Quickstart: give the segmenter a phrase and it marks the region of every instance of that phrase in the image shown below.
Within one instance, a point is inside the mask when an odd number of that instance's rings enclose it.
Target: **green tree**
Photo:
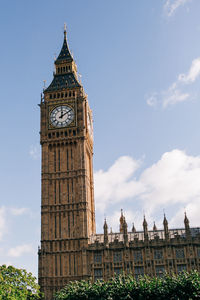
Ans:
[[[26,270],[14,268],[13,266],[9,266],[4,265],[0,266],[0,300],[31,300],[40,299],[39,285],[36,283],[36,279],[37,278],[33,277],[31,273],[27,273]]]
[[[137,280],[132,276],[119,275],[119,277],[113,278],[106,282],[102,281],[96,281],[94,284],[89,281],[73,282],[70,283],[55,295],[55,300],[127,300],[187,300],[200,299],[200,275],[196,270],[190,273],[184,272],[176,276],[167,274],[160,278],[156,277],[149,277],[147,276],[141,277]]]

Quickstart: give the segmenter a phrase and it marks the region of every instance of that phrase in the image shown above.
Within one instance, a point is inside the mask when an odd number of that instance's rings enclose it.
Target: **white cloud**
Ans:
[[[29,153],[32,159],[33,158],[35,160],[37,160],[40,156],[40,150],[39,145],[31,145]]]
[[[32,245],[28,244],[22,244],[24,245],[20,245],[9,249],[8,254],[8,256],[13,257],[19,257],[27,253],[32,253],[34,252],[33,249]]]
[[[170,152],[166,152],[157,163],[150,167],[145,170],[141,175],[140,180],[146,187],[146,191],[141,197],[144,201],[145,206],[147,206],[149,211],[153,211],[160,206],[163,207],[174,204],[181,204],[182,207],[192,202],[195,203],[200,200],[200,157],[188,156],[185,152],[178,150],[174,150]],[[149,201],[151,201],[151,207],[148,206]]]
[[[126,199],[132,199],[132,206],[126,207],[127,216],[135,222],[134,218],[138,227],[142,222],[142,216],[143,212],[138,212],[135,207],[139,201],[142,205],[145,213],[151,221],[155,218],[160,224],[163,222],[156,217],[156,213],[163,208],[168,211],[171,211],[172,224],[180,223],[180,219],[183,220],[183,209],[185,208],[191,217],[194,226],[199,226],[200,194],[200,156],[188,156],[184,151],[178,150],[164,153],[158,162],[144,170],[138,178],[135,178],[135,172],[140,165],[137,161],[130,157],[123,157],[118,159],[108,171],[100,171],[95,173],[95,197],[98,211],[111,209],[118,203],[124,202],[123,207]],[[112,212],[112,216],[110,216],[111,224],[115,224],[117,212]],[[173,207],[177,207],[174,212]],[[137,195],[137,201],[134,200]]]
[[[103,211],[107,205],[112,203],[114,198],[114,203],[119,202],[125,198],[128,198],[136,195],[141,192],[143,188],[140,183],[134,180],[128,181],[133,174],[140,166],[140,161],[133,160],[131,157],[126,156],[122,156],[117,160],[115,162],[107,171],[100,170],[95,172],[94,176],[95,184],[95,196],[97,200],[96,204],[96,208],[101,211]]]
[[[164,10],[165,14],[169,17],[171,17],[180,6],[182,6],[187,3],[191,1],[189,0],[166,0],[164,6]]]
[[[159,104],[160,103],[162,103],[163,108],[165,108],[171,105],[174,105],[181,102],[191,99],[191,94],[187,92],[183,92],[183,88],[190,84],[194,83],[198,78],[200,75],[200,57],[195,59],[194,59],[191,64],[189,71],[185,74],[183,73],[178,75],[178,76],[177,80],[173,83],[171,85],[168,89],[158,94],[159,93],[153,93],[148,97],[147,101],[147,105],[151,106],[155,106]]]
[[[24,207],[20,208],[11,208],[10,211],[12,215],[16,216],[20,216],[28,212],[28,208],[22,208]]]
[[[153,107],[157,106],[158,102],[157,95],[156,93],[152,93],[152,94],[148,96],[146,101],[149,106]]]
[[[0,240],[1,240],[3,236],[6,232],[6,208],[4,207],[0,207]]]
[[[189,71],[187,75],[185,74],[180,74],[178,77],[178,79],[179,81],[187,84],[188,83],[192,83],[199,77],[200,73],[200,57],[198,58],[193,60]]]
[[[163,95],[163,99],[162,103],[164,109],[165,108],[170,105],[175,105],[177,103],[185,101],[190,97],[190,95],[189,93],[185,93],[181,92],[181,90],[174,88],[173,87],[174,85],[167,90],[169,91],[164,92]]]

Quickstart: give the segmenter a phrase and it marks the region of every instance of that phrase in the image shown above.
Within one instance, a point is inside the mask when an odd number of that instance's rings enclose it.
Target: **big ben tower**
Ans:
[[[54,292],[62,287],[71,280],[87,279],[89,275],[87,265],[86,249],[88,244],[88,240],[91,235],[95,233],[95,218],[94,203],[93,180],[93,148],[92,125],[92,116],[86,95],[81,84],[78,80],[76,64],[68,48],[66,30],[65,28],[63,45],[59,55],[55,61],[55,70],[53,79],[49,87],[44,90],[40,106],[41,114],[41,122],[40,139],[42,151],[41,198],[41,248],[39,251],[39,283],[44,294],[46,300],[51,300]]]

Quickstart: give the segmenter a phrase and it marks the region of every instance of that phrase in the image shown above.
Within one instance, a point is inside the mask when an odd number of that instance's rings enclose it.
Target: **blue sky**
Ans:
[[[0,205],[0,262],[23,267],[37,275],[37,249],[40,237],[40,157],[39,134],[39,103],[44,79],[48,84],[52,81],[54,56],[59,53],[63,40],[63,25],[67,24],[69,46],[74,55],[90,105],[93,111],[94,125],[94,158],[97,231],[101,233],[104,216],[108,219],[109,226],[118,231],[118,222],[120,207],[124,209],[129,228],[134,221],[137,229],[141,229],[143,215],[145,212],[150,229],[155,219],[157,227],[162,227],[163,210],[165,210],[171,227],[183,227],[183,211],[186,210],[192,226],[199,226],[200,192],[200,143],[199,134],[200,120],[199,116],[200,106],[200,2],[196,0],[173,0],[153,1],[113,0],[105,1],[79,0],[69,1],[65,0],[21,1],[3,0],[0,5],[0,34],[1,38],[0,57],[1,108],[0,129],[1,146],[0,165],[1,190]]]

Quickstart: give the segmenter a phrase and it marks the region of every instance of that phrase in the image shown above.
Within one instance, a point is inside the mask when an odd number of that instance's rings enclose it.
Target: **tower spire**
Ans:
[[[72,55],[69,49],[67,41],[67,33],[66,24],[64,24],[64,38],[62,47],[60,52],[56,59],[56,57],[55,56],[54,63],[55,69],[54,73],[54,77],[53,80],[47,89],[45,89],[45,92],[51,92],[57,90],[77,88],[77,87],[80,88],[81,86],[78,80],[77,69],[77,67]]]
[[[72,62],[73,60],[73,58],[70,52],[67,41],[67,28],[65,23],[64,25],[64,39],[62,48],[59,55],[58,56],[55,62],[55,64],[58,64],[66,62]]]

